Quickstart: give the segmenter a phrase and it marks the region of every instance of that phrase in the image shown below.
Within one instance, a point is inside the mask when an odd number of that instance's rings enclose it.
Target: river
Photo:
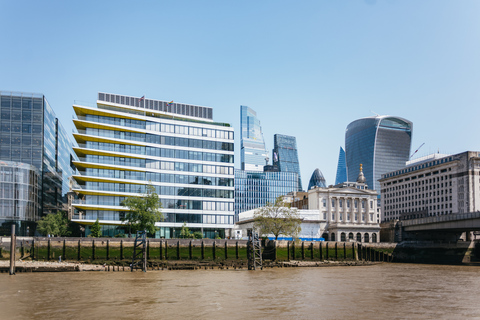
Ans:
[[[0,273],[0,319],[205,319],[411,319],[480,319],[480,268],[472,266],[457,266],[402,264],[381,264],[372,266],[267,269],[262,271],[226,270],[124,272],[23,273],[14,276]]]

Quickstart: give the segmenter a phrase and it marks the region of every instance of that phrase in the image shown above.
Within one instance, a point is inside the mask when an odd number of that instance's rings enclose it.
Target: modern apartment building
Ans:
[[[128,208],[121,205],[126,196],[142,196],[150,183],[154,187],[162,202],[165,219],[156,223],[159,229],[154,237],[174,238],[179,235],[182,225],[186,224],[192,232],[199,231],[206,237],[227,236],[227,231],[234,226],[234,130],[229,124],[213,122],[213,108],[115,94],[99,93],[96,106],[90,106],[75,104],[73,107],[77,116],[74,122],[78,132],[73,135],[79,145],[75,150],[79,159],[75,164],[80,172],[75,177],[80,186],[76,191],[81,199],[74,203],[76,212],[74,221],[86,225],[87,235],[90,224],[99,219],[104,235],[112,235],[127,232],[121,221]]]
[[[399,117],[389,116],[374,116],[356,120],[350,123],[347,127],[345,135],[345,145],[347,176],[348,180],[355,179],[359,173],[358,169],[360,164],[363,164],[363,168],[366,181],[370,188],[380,192],[380,185],[378,181],[382,174],[403,168],[405,167],[405,163],[409,160],[413,125],[410,121]]]
[[[274,134],[274,148],[272,154],[273,165],[278,167],[280,172],[294,172],[298,174],[298,191],[303,190],[300,169],[297,149],[296,138],[292,136],[283,135],[279,134]]]
[[[379,181],[381,185],[382,221],[401,220],[460,213],[476,212],[480,210],[480,182],[479,178],[480,172],[480,152],[474,151],[469,151],[453,155],[439,155],[435,154],[408,162],[405,168],[383,174]]]
[[[73,161],[75,156],[69,138],[48,102],[43,94],[0,91],[0,216],[0,234],[9,234],[11,222],[16,223],[20,235],[33,234],[35,230],[35,222],[43,215],[66,209],[67,197],[70,179],[75,172]]]
[[[241,169],[248,171],[263,171],[263,167],[268,163],[268,154],[266,150],[262,131],[260,123],[254,110],[246,106],[240,106],[241,138]]]

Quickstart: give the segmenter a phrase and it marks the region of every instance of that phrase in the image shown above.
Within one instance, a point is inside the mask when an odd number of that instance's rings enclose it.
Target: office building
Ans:
[[[318,169],[315,169],[311,177],[309,182],[308,189],[309,190],[315,187],[327,188],[325,187],[327,187],[325,178],[324,177],[321,171],[317,168]]]
[[[347,127],[345,135],[345,146],[347,173],[347,177],[349,180],[359,175],[358,167],[362,163],[367,184],[379,193],[380,191],[380,185],[378,181],[382,174],[404,168],[406,163],[409,159],[411,144],[413,126],[411,122],[403,118],[390,116],[375,116],[356,120],[350,123]]]
[[[298,191],[303,190],[300,169],[296,142],[296,138],[292,136],[283,135],[279,134],[274,134],[274,148],[272,154],[273,165],[278,167],[280,172],[294,172],[298,174]]]
[[[274,203],[279,196],[283,196],[292,191],[298,191],[298,175],[294,172],[260,172],[239,170],[235,170],[235,213],[238,220],[239,213],[264,206],[268,203]]]
[[[246,106],[240,106],[241,140],[241,169],[248,171],[258,171],[262,172],[265,165],[268,164],[268,154],[266,150],[261,126],[256,113],[254,110]]]
[[[0,91],[0,181],[0,222],[2,226],[0,232],[9,235],[11,222],[15,222],[20,235],[33,234],[35,230],[35,223],[44,214],[55,213],[59,210],[65,210],[69,188],[69,179],[75,173],[75,168],[72,163],[74,156],[71,143],[66,133],[44,95],[40,94]]]
[[[336,174],[335,185],[348,181],[347,176],[346,158],[344,149],[341,146],[340,148]]]
[[[410,161],[405,168],[383,174],[380,180],[382,208],[382,222],[387,221],[411,219],[460,213],[467,213],[480,211],[480,182],[479,178],[480,172],[480,152],[474,151],[468,151],[453,155],[441,155],[435,154]]]
[[[74,122],[78,132],[73,135],[80,146],[74,149],[80,159],[75,163],[80,172],[75,178],[81,186],[75,190],[82,199],[74,202],[76,212],[73,220],[86,226],[87,236],[90,231],[90,226],[98,217],[104,236],[128,232],[121,221],[128,209],[121,204],[126,197],[143,195],[147,185],[152,184],[161,200],[165,219],[155,223],[159,229],[154,237],[177,238],[185,222],[191,232],[201,231],[205,237],[212,238],[216,236],[226,237],[234,222],[234,130],[229,124],[213,122],[213,108],[115,94],[99,93],[96,106],[73,105],[77,118]]]

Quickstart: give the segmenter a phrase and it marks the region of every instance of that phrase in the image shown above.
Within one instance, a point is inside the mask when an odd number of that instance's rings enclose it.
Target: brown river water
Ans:
[[[217,270],[126,272],[21,273],[13,276],[0,273],[0,319],[320,319],[480,319],[480,267],[406,264],[382,264],[371,266],[267,269],[262,271],[232,270]]]

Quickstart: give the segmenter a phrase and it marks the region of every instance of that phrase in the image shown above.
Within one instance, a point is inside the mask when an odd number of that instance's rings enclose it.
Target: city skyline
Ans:
[[[274,133],[296,136],[300,158],[301,172],[305,178],[318,166],[324,174],[328,184],[334,184],[339,146],[344,146],[344,130],[351,121],[378,113],[406,118],[415,123],[415,133],[412,139],[412,151],[425,143],[415,157],[437,152],[452,154],[479,148],[475,132],[464,128],[476,128],[475,120],[480,114],[477,107],[480,101],[476,86],[480,79],[480,42],[475,31],[480,25],[475,13],[480,9],[479,2],[424,1],[420,3],[413,1],[306,2],[299,4],[279,2],[203,5],[193,2],[188,5],[173,3],[146,3],[142,5],[123,3],[95,3],[86,1],[81,4],[56,2],[40,3],[28,1],[22,3],[6,2],[0,4],[4,17],[0,22],[2,43],[10,49],[0,51],[0,90],[45,93],[68,134],[73,127],[71,106],[75,100],[95,104],[97,91],[118,92],[135,96],[204,105],[215,109],[215,118],[232,124],[239,138],[238,105],[247,105],[256,110],[261,120],[267,147],[272,148]],[[311,148],[312,140],[321,138],[322,148]],[[239,168],[240,150],[236,148],[236,167]],[[158,23],[158,16],[169,17],[165,23]],[[70,23],[83,20],[88,23]],[[298,23],[285,23],[294,20]]]

